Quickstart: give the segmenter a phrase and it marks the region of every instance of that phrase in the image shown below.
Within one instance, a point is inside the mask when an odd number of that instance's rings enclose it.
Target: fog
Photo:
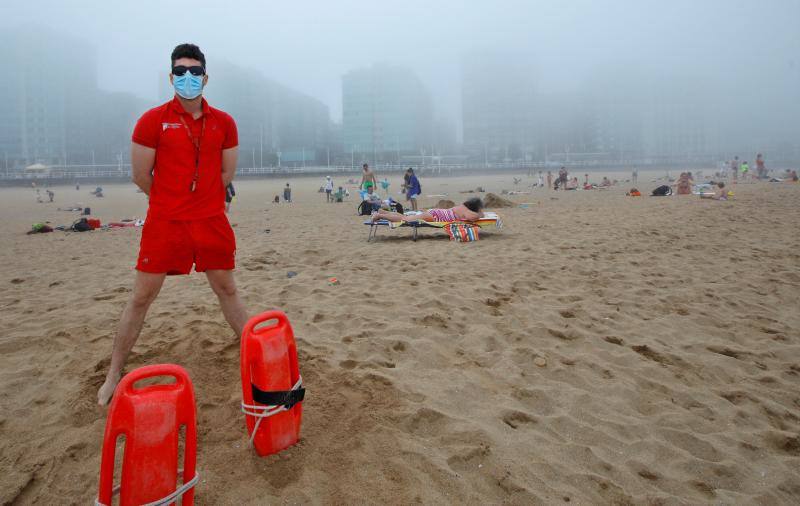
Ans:
[[[800,0],[748,1],[574,1],[564,2],[498,1],[494,2],[430,1],[377,2],[353,1],[260,2],[229,0],[225,2],[159,2],[42,1],[4,2],[0,8],[0,32],[20,30],[50,38],[58,34],[86,42],[86,50],[95,52],[97,86],[105,91],[135,94],[147,108],[162,102],[171,49],[180,42],[194,42],[202,48],[208,61],[209,84],[206,93],[211,101],[216,89],[235,89],[236,82],[259,76],[322,102],[328,108],[334,134],[344,118],[342,80],[348,72],[378,64],[409,68],[430,92],[431,116],[446,131],[432,137],[454,139],[440,146],[428,141],[430,154],[469,153],[464,114],[471,108],[462,103],[464,64],[508,58],[527,67],[522,76],[495,67],[483,94],[507,95],[503,107],[512,108],[519,88],[503,84],[521,80],[532,94],[522,122],[526,135],[490,145],[489,136],[472,144],[483,144],[483,157],[499,151],[508,160],[509,146],[520,148],[528,159],[541,159],[546,152],[616,150],[624,159],[625,143],[617,139],[612,147],[584,140],[582,112],[612,110],[606,121],[613,123],[621,110],[637,116],[624,129],[645,145],[654,134],[661,143],[659,122],[647,134],[636,104],[674,104],[692,114],[703,109],[701,124],[689,126],[703,131],[701,151],[711,157],[725,157],[737,150],[771,149],[790,159],[800,151]],[[337,149],[344,152],[366,149],[347,146],[347,131]],[[8,60],[8,43],[0,47],[0,62]],[[641,149],[629,137],[632,151]],[[678,125],[692,121],[678,117]]]

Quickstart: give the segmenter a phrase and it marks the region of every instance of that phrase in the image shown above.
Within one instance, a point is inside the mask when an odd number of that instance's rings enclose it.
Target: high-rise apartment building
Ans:
[[[537,150],[539,143],[536,126],[536,75],[532,57],[524,53],[507,53],[483,51],[466,55],[462,62],[462,103],[463,143],[468,154],[496,157],[505,157],[509,153],[528,154]]]
[[[117,154],[128,151],[131,129],[141,102],[129,94],[110,94],[100,91],[97,86],[96,61],[92,47],[84,42],[44,28],[30,28],[0,31],[0,66],[4,72],[0,84],[0,156],[13,168],[39,162],[51,165],[98,163],[116,161]]]
[[[277,162],[279,152],[284,162],[306,160],[311,163],[323,161],[323,155],[330,141],[330,117],[328,107],[319,100],[283,86],[261,75],[252,73],[227,62],[210,63],[214,78],[204,93],[214,106],[221,108],[233,116],[237,123],[240,146],[240,165],[272,165]]]
[[[405,154],[432,153],[433,120],[432,101],[429,93],[417,75],[405,67],[381,64],[348,72],[342,77],[343,132],[343,149],[348,152],[355,152],[374,160],[394,160]]]

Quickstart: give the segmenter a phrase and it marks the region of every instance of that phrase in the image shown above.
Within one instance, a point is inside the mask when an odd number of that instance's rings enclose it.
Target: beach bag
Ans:
[[[462,223],[448,223],[444,228],[451,240],[458,242],[470,242],[479,240],[479,227],[475,225]]]
[[[371,216],[372,212],[380,209],[380,204],[371,202],[367,200],[363,200],[358,208],[358,214],[362,216]]]
[[[652,196],[668,196],[672,195],[672,190],[670,186],[666,185],[661,185],[652,191]]]
[[[71,228],[73,231],[80,232],[89,231],[93,229],[86,218],[82,218],[73,223]]]
[[[397,202],[398,201],[391,200],[390,203],[390,209],[395,212],[402,214],[404,213],[404,209],[401,203]]]

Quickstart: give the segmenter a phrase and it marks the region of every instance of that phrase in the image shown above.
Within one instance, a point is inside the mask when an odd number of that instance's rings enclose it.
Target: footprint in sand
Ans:
[[[515,410],[506,410],[501,417],[501,420],[507,425],[513,429],[516,429],[522,426],[531,425],[538,423],[538,420],[526,413]]]
[[[449,457],[446,461],[449,467],[454,471],[462,473],[470,471],[475,471],[482,467],[484,463],[491,454],[491,449],[489,445],[482,443],[478,446],[467,447]]]
[[[452,419],[440,412],[430,408],[424,407],[419,409],[414,413],[406,416],[402,419],[401,424],[405,431],[419,436],[428,437],[437,436],[445,432],[452,423]]]

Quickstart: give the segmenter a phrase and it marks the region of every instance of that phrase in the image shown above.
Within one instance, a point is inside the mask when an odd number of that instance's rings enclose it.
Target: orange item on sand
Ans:
[[[240,359],[242,386],[242,410],[246,416],[246,424],[251,442],[260,456],[274,454],[291,446],[298,442],[302,417],[302,403],[305,393],[299,371],[296,346],[292,328],[285,313],[278,311],[267,311],[250,319],[244,327],[241,340]],[[257,326],[275,319],[277,323],[256,328]]]
[[[198,479],[196,471],[196,412],[193,388],[189,375],[181,366],[169,364],[140,367],[124,376],[116,388],[108,413],[105,430],[102,452],[98,498],[96,504],[111,505],[113,495],[119,491],[121,506],[145,504],[155,502],[181,499],[182,505],[193,505],[194,487]],[[113,483],[117,437],[125,435],[120,486],[114,489]],[[184,454],[182,484],[178,484],[179,466],[179,439],[181,427],[185,427]],[[136,382],[159,376],[175,377],[175,383],[135,386]]]
[[[630,193],[630,197],[631,196],[637,197],[642,195],[641,194],[639,191],[635,191]]]

